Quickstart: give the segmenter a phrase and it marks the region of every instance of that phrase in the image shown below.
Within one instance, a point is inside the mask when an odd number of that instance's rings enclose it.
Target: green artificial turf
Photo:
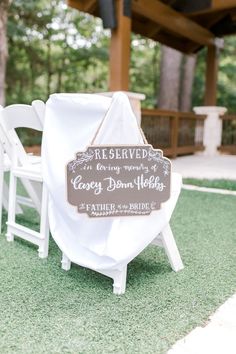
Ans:
[[[230,190],[236,191],[236,181],[234,180],[216,179],[214,180],[202,179],[186,178],[182,180],[184,184],[188,184],[203,187],[213,188]]]
[[[47,353],[143,353],[165,353],[172,344],[197,326],[203,325],[211,313],[236,291],[235,275],[236,271],[236,197],[190,191],[183,191],[181,195],[172,219],[172,228],[185,265],[185,269],[177,273],[173,272],[162,249],[154,246],[147,247],[128,267],[127,291],[123,296],[112,295],[112,281],[108,278],[90,270],[74,265],[68,273],[60,269],[60,252],[54,242],[50,242],[50,255],[48,260],[38,259],[36,247],[19,240],[9,244],[2,236],[0,240],[0,353],[30,353],[34,354]],[[28,220],[34,220],[34,215],[28,211]]]

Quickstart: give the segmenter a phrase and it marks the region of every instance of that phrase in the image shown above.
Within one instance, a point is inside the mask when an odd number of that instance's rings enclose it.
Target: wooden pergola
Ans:
[[[222,36],[236,33],[236,0],[120,0],[68,0],[68,5],[79,10],[102,18],[104,28],[111,28],[110,63],[110,82],[109,87],[111,91],[121,90],[125,91],[129,91],[129,72],[131,31],[152,39],[187,54],[195,53],[207,45],[208,49],[206,71],[206,78],[205,101],[205,105],[216,105],[217,76],[219,51],[223,46]]]

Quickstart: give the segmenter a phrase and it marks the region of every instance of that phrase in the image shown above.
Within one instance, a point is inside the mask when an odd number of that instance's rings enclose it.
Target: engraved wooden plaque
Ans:
[[[133,146],[131,145],[97,146],[91,145],[83,152],[78,152],[75,159],[69,162],[67,166],[67,194],[68,202],[77,207],[78,213],[87,213],[90,217],[125,216],[149,215],[154,210],[160,209],[161,203],[167,201],[170,196],[171,163],[167,158],[163,157],[162,151],[153,149],[151,145],[143,145]]]

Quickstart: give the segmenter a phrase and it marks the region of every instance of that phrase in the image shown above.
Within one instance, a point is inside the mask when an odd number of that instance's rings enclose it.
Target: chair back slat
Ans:
[[[3,144],[5,152],[6,152],[10,159],[12,159],[13,149],[12,151],[14,145],[18,145],[16,150],[18,162],[22,165],[29,164],[30,162],[29,157],[26,152],[15,130],[17,128],[26,128],[33,129],[39,131],[43,131],[43,125],[41,120],[39,116],[33,107],[29,105],[19,104],[14,104],[1,109],[0,114],[1,114],[0,125],[0,137]]]
[[[2,124],[0,124],[0,143],[2,147],[4,152],[7,153],[7,154],[11,161],[12,155],[12,147],[9,139],[4,129],[3,128]],[[2,123],[2,114],[4,109],[1,105],[0,107],[0,123]]]
[[[11,162],[9,185],[9,195],[8,212],[7,231],[6,236],[8,241],[13,241],[15,236],[22,238],[38,246],[39,257],[46,258],[48,254],[48,246],[49,230],[47,204],[48,206],[48,196],[46,188],[44,186],[41,168],[41,159],[27,154],[16,132],[16,128],[27,128],[39,131],[43,130],[43,108],[41,101],[40,108],[36,101],[35,107],[27,105],[17,104],[5,107],[0,110],[0,134],[3,133],[3,141],[9,140],[11,149],[8,152]],[[39,212],[40,218],[40,232],[33,230],[28,226],[23,225],[16,219],[17,203],[29,206],[34,208]],[[29,197],[17,196],[17,181],[20,179]],[[3,148],[6,143],[3,143]]]
[[[45,107],[46,109],[46,107],[44,102],[40,100],[35,100],[33,101],[32,102],[32,107],[33,107],[41,122],[44,127]]]
[[[43,125],[39,117],[32,106],[28,105],[20,104],[14,104],[4,108],[2,111],[2,117],[4,126],[7,131],[21,127],[22,128],[28,128],[40,131],[44,130],[43,129]]]

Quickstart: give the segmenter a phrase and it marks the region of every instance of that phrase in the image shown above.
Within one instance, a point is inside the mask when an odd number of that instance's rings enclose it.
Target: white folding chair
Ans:
[[[44,169],[44,178],[49,189],[50,197],[50,222],[52,235],[62,251],[62,267],[65,271],[71,268],[71,262],[92,269],[113,279],[113,290],[115,294],[124,294],[126,285],[127,265],[150,243],[163,247],[173,270],[177,272],[184,267],[169,223],[181,189],[182,180],[180,175],[173,173],[172,177],[170,199],[162,205],[160,211],[153,211],[149,217],[133,217],[98,219],[93,219],[77,213],[77,210],[66,202],[66,190],[65,167],[78,151],[85,151],[86,147],[93,141],[95,145],[122,145],[139,144],[142,140],[138,126],[128,101],[124,94],[116,93],[112,102],[106,97],[95,95],[58,94],[52,95],[46,105],[46,120],[43,143],[44,147],[43,151]],[[98,132],[104,119],[103,129],[98,134]],[[60,156],[60,164],[58,160],[58,156]]]
[[[2,209],[8,210],[8,203],[9,189],[4,177],[5,172],[9,172],[11,164],[12,156],[12,147],[8,137],[1,124],[0,125],[0,233],[2,229]],[[29,206],[30,207],[35,208],[35,204],[38,211],[40,211],[40,198],[36,192],[37,187],[32,185],[31,181],[25,180],[20,180],[29,197],[27,197],[17,194],[16,201],[17,199],[16,208],[16,214],[22,214],[23,212],[21,205]],[[31,103],[34,108],[43,125],[44,117],[45,105],[43,101],[36,100]],[[32,163],[40,163],[41,157],[29,154]],[[17,135],[15,133],[14,140],[17,141],[18,146],[21,146],[21,143]],[[1,113],[3,108],[0,104],[0,120],[1,118]]]
[[[2,229],[2,209],[8,210],[8,199],[9,191],[8,186],[4,178],[5,173],[10,171],[11,162],[10,158],[11,152],[10,143],[1,125],[0,126],[0,233]],[[23,197],[23,200],[20,200],[22,196],[17,196],[16,213],[17,214],[22,214],[23,212],[21,206],[20,208],[20,203],[23,202],[26,198]],[[4,107],[0,106],[0,118],[1,116],[1,112],[3,108]]]
[[[15,130],[17,128],[28,128],[40,131],[43,131],[43,124],[40,116],[42,112],[41,108],[37,111],[35,107],[42,107],[41,103],[34,102],[34,106],[17,104],[3,108],[1,112],[1,121],[2,127],[10,142],[11,146],[11,167],[10,172],[9,195],[7,230],[6,236],[8,241],[13,241],[15,235],[39,246],[38,252],[40,258],[45,258],[48,254],[48,248],[49,230],[47,212],[48,197],[46,188],[43,183],[41,169],[41,163],[40,158],[34,157],[26,153],[19,139]],[[24,204],[34,208],[39,212],[40,218],[40,231],[38,232],[16,222],[17,182],[18,177],[21,180],[30,198],[21,197]]]

